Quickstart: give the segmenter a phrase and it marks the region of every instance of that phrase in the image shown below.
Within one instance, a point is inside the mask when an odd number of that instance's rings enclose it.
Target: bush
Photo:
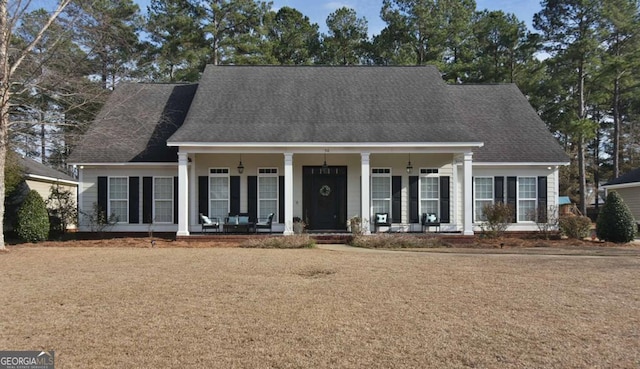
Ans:
[[[258,248],[281,249],[290,249],[311,248],[315,246],[315,240],[305,234],[300,235],[282,236],[263,238],[253,238],[243,242],[239,247],[248,248]]]
[[[352,240],[348,243],[352,246],[367,248],[428,248],[449,247],[450,245],[444,242],[439,237],[418,237],[406,234],[375,234],[371,235],[364,235],[354,236]]]
[[[19,237],[29,242],[34,242],[43,241],[47,239],[49,232],[49,216],[43,199],[35,190],[31,190],[27,195],[22,205],[18,211],[17,218],[17,227],[16,231]]]
[[[77,207],[74,198],[74,194],[69,190],[67,190],[56,185],[50,188],[50,194],[45,203],[51,215],[55,218],[55,222],[52,222],[51,229],[56,232],[65,233],[70,225],[77,223]]]
[[[569,238],[576,239],[582,239],[589,236],[591,231],[591,219],[585,216],[580,216],[568,215],[566,216],[561,216],[559,219],[559,226],[562,233]]]
[[[513,218],[513,211],[511,206],[502,202],[497,202],[493,204],[488,204],[483,207],[483,213],[486,220],[479,225],[486,236],[490,238],[497,238],[502,236],[507,229]]]
[[[634,238],[636,225],[632,214],[630,210],[616,191],[611,191],[608,195],[605,203],[598,216],[596,224],[596,231],[597,237],[601,240],[619,243],[631,242]]]

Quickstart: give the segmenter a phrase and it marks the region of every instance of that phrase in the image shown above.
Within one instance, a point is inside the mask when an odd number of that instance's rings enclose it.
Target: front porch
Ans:
[[[373,221],[376,213],[387,213],[391,221],[390,232],[422,232],[422,226],[420,222],[422,214],[436,214],[441,224],[440,231],[473,236],[472,195],[472,144],[452,144],[448,146],[428,146],[398,147],[387,145],[376,147],[321,147],[317,145],[309,147],[284,148],[226,147],[179,147],[177,215],[178,238],[201,232],[199,213],[218,218],[222,223],[229,214],[248,214],[253,220],[266,218],[270,213],[274,213],[273,232],[285,235],[294,234],[294,222],[303,222],[307,231],[346,233],[349,219],[356,217],[362,220],[364,234],[375,232]]]

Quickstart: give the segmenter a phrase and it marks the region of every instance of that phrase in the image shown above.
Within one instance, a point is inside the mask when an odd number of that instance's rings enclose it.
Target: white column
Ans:
[[[187,153],[178,152],[178,157],[178,227],[177,236],[188,236],[189,232],[188,228],[189,224],[188,214],[189,190],[189,182],[188,178],[189,174],[188,169],[188,157]]]
[[[463,179],[463,190],[464,205],[463,212],[464,216],[463,235],[474,235],[473,226],[472,187],[472,152],[464,153],[463,172],[464,172]]]
[[[370,153],[361,153],[361,211],[362,225],[364,234],[371,234],[370,225]]]
[[[285,188],[284,201],[284,220],[285,222],[284,235],[293,235],[293,190],[293,153],[284,153],[284,184]]]
[[[196,183],[197,185],[196,170],[195,172],[196,167],[195,154],[191,154],[190,158],[191,162],[189,166],[189,195],[189,224],[198,224],[197,203],[197,192]]]
[[[452,176],[452,181],[451,204],[452,212],[450,218],[451,223],[456,226],[456,230],[458,230],[460,220],[459,216],[460,216],[458,209],[459,209],[458,204],[459,179],[458,173],[459,169],[459,162],[458,157],[454,155],[452,163],[452,169],[453,167]]]

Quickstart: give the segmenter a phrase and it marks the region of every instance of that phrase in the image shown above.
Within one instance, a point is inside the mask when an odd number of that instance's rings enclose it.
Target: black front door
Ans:
[[[346,230],[347,174],[346,166],[331,166],[324,170],[319,166],[304,166],[303,171],[303,204],[304,220],[310,230]]]

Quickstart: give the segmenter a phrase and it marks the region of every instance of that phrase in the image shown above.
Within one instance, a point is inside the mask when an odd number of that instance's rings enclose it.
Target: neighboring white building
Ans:
[[[612,191],[618,192],[627,206],[628,206],[636,221],[636,222],[640,224],[640,168],[637,168],[607,183],[603,186],[607,192]]]
[[[111,231],[147,232],[151,224],[156,231],[171,231],[182,237],[200,231],[198,213],[222,218],[228,214],[247,213],[254,219],[276,213],[274,231],[291,234],[294,217],[303,219],[311,231],[345,231],[348,218],[356,215],[371,221],[376,213],[389,213],[393,231],[419,231],[422,213],[436,213],[443,231],[470,235],[477,231],[483,204],[501,201],[511,204],[516,211],[510,230],[537,230],[532,213],[558,207],[558,167],[567,164],[569,159],[515,84],[483,85],[446,85],[436,67],[345,67],[207,66],[198,84],[125,84],[118,86],[69,160],[79,168],[79,210],[90,211],[94,202],[121,221]],[[81,218],[80,230],[89,230]]]

